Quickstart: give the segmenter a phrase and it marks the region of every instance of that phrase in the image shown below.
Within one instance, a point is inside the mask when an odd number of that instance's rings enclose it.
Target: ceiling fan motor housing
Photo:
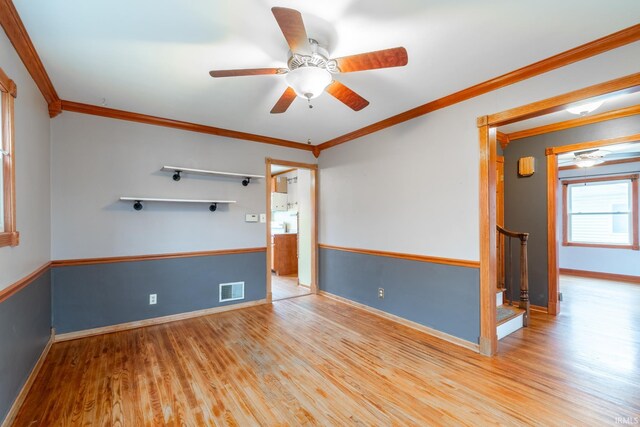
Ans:
[[[324,48],[320,47],[316,41],[312,39],[309,39],[312,49],[312,55],[307,55],[299,54],[294,52],[290,52],[290,56],[287,64],[290,71],[292,71],[301,67],[315,67],[325,69],[331,73],[335,73],[340,71],[335,60],[330,60],[328,52]]]

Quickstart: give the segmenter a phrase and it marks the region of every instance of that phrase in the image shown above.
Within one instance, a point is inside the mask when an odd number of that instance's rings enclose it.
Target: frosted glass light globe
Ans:
[[[317,97],[324,92],[326,88],[332,81],[332,77],[330,72],[323,68],[311,66],[304,66],[291,71],[286,74],[286,82],[296,93],[300,97],[307,99],[312,99]]]

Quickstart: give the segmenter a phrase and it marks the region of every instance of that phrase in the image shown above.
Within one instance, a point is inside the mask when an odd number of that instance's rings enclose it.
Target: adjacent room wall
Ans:
[[[559,245],[559,268],[566,269],[636,276],[640,277],[640,251],[627,249],[568,246]],[[640,162],[601,166],[586,169],[560,170],[559,179],[573,179],[589,177],[594,175],[603,176],[610,174],[640,173]],[[558,214],[558,234],[562,237],[564,225],[562,215],[563,197],[560,189],[557,206]],[[640,209],[640,202],[635,209]],[[636,121],[640,121],[640,117],[636,117]],[[640,228],[640,223],[635,225]]]
[[[245,214],[266,213],[265,179],[255,179],[245,188],[239,178],[215,177],[184,174],[179,182],[172,180],[172,173],[159,171],[163,165],[231,172],[266,175],[265,157],[312,163],[316,161],[310,152],[93,116],[65,112],[52,122],[52,204],[53,260],[60,260],[243,249],[266,247],[266,223],[245,223]],[[266,289],[266,252],[262,250],[232,255],[194,256],[171,259],[55,267],[53,271],[53,323],[59,333],[76,331],[226,305],[218,301],[220,283],[245,281],[245,298],[232,304],[265,299]],[[119,202],[120,196],[171,198],[236,200],[237,204],[219,205],[215,212],[210,212],[208,204],[145,203],[142,211],[134,211],[131,202]],[[149,305],[149,296],[157,293],[157,305]]]
[[[508,229],[521,232],[530,232],[528,243],[530,297],[532,304],[546,307],[548,302],[547,259],[547,185],[545,148],[550,147],[563,146],[577,143],[617,137],[640,133],[640,115],[623,118],[526,138],[512,142],[505,150],[505,224]],[[532,177],[517,177],[517,159],[527,156],[535,157],[536,171]],[[640,251],[629,251],[629,255],[640,266]],[[519,277],[519,266],[514,264],[513,277]],[[517,260],[519,255],[515,251],[517,245],[514,245],[513,259]],[[562,194],[560,183],[558,183],[558,195]],[[561,268],[572,268],[563,265],[561,253]],[[619,254],[629,260],[625,254]],[[559,211],[562,205],[558,204]]]
[[[15,155],[17,228],[20,233],[20,246],[0,248],[0,293],[50,261],[50,150],[49,145],[50,137],[48,108],[42,96],[3,31],[0,31],[0,67],[17,85],[18,95],[15,101]],[[50,298],[50,275],[46,272],[6,299],[0,297],[0,421],[2,423],[41,354],[50,336],[51,317]]]
[[[475,261],[479,260],[479,145],[476,118],[637,72],[640,62],[640,43],[635,43],[452,106],[324,151],[320,158],[320,243],[343,247],[379,250]],[[447,281],[452,293],[470,301],[478,301],[479,284],[475,277]],[[321,276],[321,287],[366,304],[368,300],[355,298],[352,288],[357,285],[345,282],[339,290]],[[339,268],[338,276],[353,276],[357,266],[347,263],[321,259],[327,269]],[[397,291],[402,293],[402,303],[395,300],[395,304],[410,304],[413,293],[404,293],[398,286]],[[392,284],[386,288],[386,295],[393,296],[397,285]],[[454,312],[456,302],[448,301],[445,307]],[[378,308],[390,311],[389,303],[383,301]],[[472,326],[479,332],[479,315]],[[377,257],[372,256],[371,262],[375,265]]]

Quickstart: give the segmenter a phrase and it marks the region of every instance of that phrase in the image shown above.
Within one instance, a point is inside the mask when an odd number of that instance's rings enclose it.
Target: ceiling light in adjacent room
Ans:
[[[601,106],[605,101],[597,101],[593,102],[585,103],[570,107],[565,110],[573,114],[582,116],[587,114],[595,110]]]
[[[583,168],[586,168],[591,167],[595,165],[600,164],[604,162],[604,159],[600,158],[601,159],[591,158],[587,158],[583,159],[580,159],[575,161],[576,166]]]

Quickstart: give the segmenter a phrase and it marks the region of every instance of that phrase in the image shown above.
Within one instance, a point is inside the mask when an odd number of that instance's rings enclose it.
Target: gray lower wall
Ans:
[[[51,286],[50,273],[48,270],[26,287],[0,304],[0,423],[2,423],[44,349],[50,337],[51,319]]]
[[[320,289],[325,291],[415,322],[477,344],[480,332],[479,269],[400,259],[321,248],[319,264]],[[377,294],[380,287],[385,289],[385,299],[378,299]]]
[[[57,334],[77,331],[222,306],[263,299],[266,297],[266,252],[194,257],[60,267],[53,268],[53,324]],[[245,299],[231,302],[219,303],[219,283],[245,281]],[[153,293],[157,294],[157,305],[149,305],[149,296]]]

